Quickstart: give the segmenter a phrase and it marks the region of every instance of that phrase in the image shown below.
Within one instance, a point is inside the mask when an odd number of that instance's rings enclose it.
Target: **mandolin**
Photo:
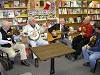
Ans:
[[[92,36],[88,44],[91,48],[92,47],[95,45],[96,41],[96,36],[94,36],[96,35]]]

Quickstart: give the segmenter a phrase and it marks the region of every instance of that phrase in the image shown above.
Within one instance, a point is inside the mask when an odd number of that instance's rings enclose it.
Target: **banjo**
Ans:
[[[42,27],[41,26],[38,30],[37,26],[35,30],[33,27],[32,27],[34,30],[30,32],[32,32],[32,35],[28,36],[30,40],[37,41],[40,37],[40,32],[39,32]]]
[[[36,41],[37,40],[40,38],[40,34],[38,30],[34,30],[33,34],[29,36],[28,36],[30,40]]]

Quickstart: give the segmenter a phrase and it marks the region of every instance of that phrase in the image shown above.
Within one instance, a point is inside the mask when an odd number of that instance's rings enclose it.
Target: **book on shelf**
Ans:
[[[97,15],[93,15],[92,18],[92,20],[97,20]]]
[[[0,10],[0,18],[3,18],[3,10]]]
[[[14,11],[12,10],[2,10],[3,12],[3,18],[13,18],[14,16]]]
[[[73,9],[68,9],[67,12],[69,14],[73,14]]]
[[[81,7],[82,2],[80,1],[60,1],[59,3],[59,7],[65,6],[66,7]]]
[[[11,10],[6,11],[8,12],[8,18],[14,18],[14,12],[15,11]]]
[[[88,12],[87,8],[86,10],[85,8],[83,11],[84,14],[87,14]]]
[[[88,5],[87,6],[88,1],[83,1],[83,4],[82,2],[83,7],[87,7]]]
[[[20,3],[19,0],[15,0],[17,1],[14,1],[14,6],[15,8],[20,7]]]
[[[26,3],[25,0],[24,1],[20,1],[20,7],[25,8],[26,7]]]
[[[13,1],[3,1],[3,4],[4,8],[12,8],[13,6]]]
[[[100,20],[100,15],[97,15],[97,20]]]
[[[81,14],[81,9],[73,9],[73,14]]]
[[[8,18],[8,11],[7,10],[3,10],[3,18]]]
[[[71,7],[81,7],[81,2],[79,1],[70,1],[71,5]]]
[[[18,17],[28,17],[27,10],[15,10],[15,16]]]
[[[1,1],[0,4],[0,8],[3,8],[3,5]]]

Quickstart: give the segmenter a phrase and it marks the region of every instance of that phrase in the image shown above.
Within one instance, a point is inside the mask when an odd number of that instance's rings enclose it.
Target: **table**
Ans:
[[[37,55],[38,59],[38,60],[42,61],[46,60],[51,59],[51,64],[50,75],[55,73],[54,60],[54,58],[59,56],[71,53],[75,52],[76,51],[71,48],[61,43],[55,43],[53,44],[52,44],[41,46],[31,48],[32,51]],[[38,64],[38,61],[37,62]]]

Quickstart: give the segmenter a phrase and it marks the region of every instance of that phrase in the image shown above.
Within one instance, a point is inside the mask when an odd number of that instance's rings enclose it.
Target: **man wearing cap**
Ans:
[[[23,33],[26,33],[29,37],[29,41],[28,42],[32,47],[36,47],[41,45],[45,45],[49,44],[48,41],[47,41],[42,38],[40,38],[40,34],[44,33],[46,29],[45,28],[41,26],[36,23],[37,21],[35,19],[31,18],[28,20],[28,25],[24,26],[23,29]],[[34,58],[38,58],[34,55],[36,54],[33,54]],[[35,38],[36,38],[36,39],[35,40]]]
[[[93,36],[97,37],[94,39],[96,39],[95,43],[91,48],[88,44],[83,47],[82,48],[82,52],[84,57],[85,63],[82,65],[86,66],[90,66],[91,68],[91,70],[89,71],[94,72],[94,70],[96,63],[96,61],[99,57],[100,59],[100,23],[95,23],[96,27],[95,28],[95,35]],[[91,41],[93,37],[91,37],[90,40]]]

